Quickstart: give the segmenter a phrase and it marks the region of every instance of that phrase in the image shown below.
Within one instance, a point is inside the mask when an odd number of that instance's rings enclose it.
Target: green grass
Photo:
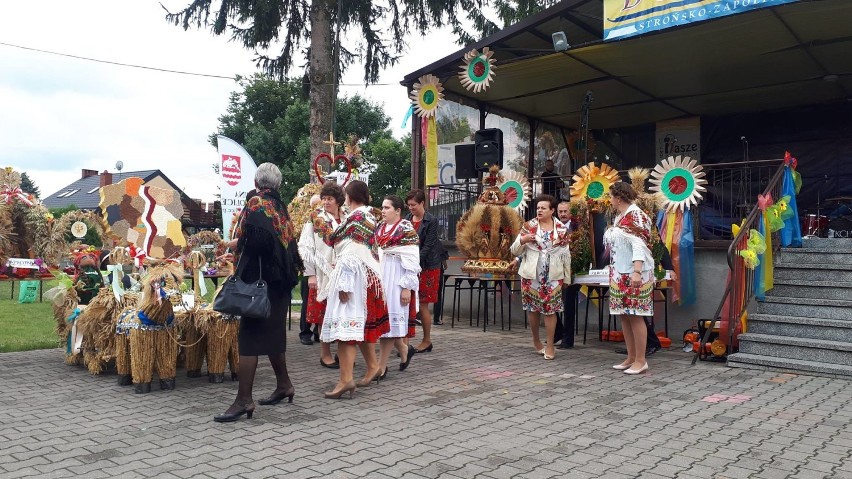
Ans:
[[[10,299],[11,289],[11,282],[3,281],[0,285],[0,353],[5,352],[24,351],[59,347],[59,341],[54,331],[55,325],[52,308],[48,301],[25,304],[18,303],[19,284],[15,283],[14,299]],[[215,291],[215,287],[210,279],[206,279],[208,294],[204,297],[206,302],[211,302]],[[293,291],[293,300],[301,299],[298,285]],[[56,285],[54,281],[45,281],[43,287],[47,290]],[[293,312],[299,312],[300,305],[293,305]],[[190,287],[189,280],[186,288]]]
[[[19,304],[17,300],[18,284],[15,284],[15,298],[10,301],[11,285],[9,281],[0,282],[0,352],[24,351],[38,349],[54,348],[59,346],[59,342],[54,330],[55,324],[51,305],[47,302],[38,302],[26,304]],[[48,290],[53,285],[45,281],[44,286]]]

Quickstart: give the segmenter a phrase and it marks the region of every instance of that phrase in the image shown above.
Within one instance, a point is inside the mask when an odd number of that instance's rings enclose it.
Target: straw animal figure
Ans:
[[[100,374],[108,363],[116,358],[116,339],[115,330],[119,315],[124,309],[135,306],[137,296],[133,293],[128,293],[121,290],[115,291],[112,284],[106,284],[98,293],[81,313],[77,321],[79,331],[83,335],[83,355],[84,361],[90,373],[95,375]],[[131,259],[124,248],[118,247],[109,254],[110,262],[119,268],[113,268],[112,274],[117,276],[116,280],[120,285],[122,272],[118,271],[125,264],[132,264]]]
[[[68,318],[75,318],[79,312],[79,298],[75,289],[69,281],[68,285],[61,284],[47,291],[44,295],[52,304],[53,313],[56,324],[55,331],[62,346],[66,346],[72,329],[73,323],[68,322]],[[66,348],[65,362],[69,365],[78,364],[80,358],[74,355]]]
[[[225,366],[229,365],[232,380],[237,380],[237,373],[239,365],[239,354],[237,338],[240,320],[238,316],[222,314],[213,310],[212,305],[206,304],[196,311],[195,322],[199,333],[206,336],[206,347],[208,378],[210,383],[223,383]]]
[[[188,309],[182,308],[175,312],[175,323],[181,333],[183,339],[187,373],[187,378],[196,378],[202,376],[201,370],[207,345],[205,336],[201,334],[196,326],[196,318],[202,302],[198,280],[198,271],[205,265],[206,259],[200,251],[191,251],[184,260],[185,267],[190,270],[195,281],[194,290],[195,301],[193,307]]]
[[[183,280],[183,270],[180,264],[162,263],[150,267],[142,281],[142,292],[136,308],[123,311],[116,327],[116,335],[129,335],[131,374],[136,393],[150,393],[154,369],[160,378],[160,389],[169,391],[175,387],[176,366],[178,347],[174,325],[174,305],[181,302],[181,293],[179,287]],[[122,343],[117,339],[117,354],[126,353],[122,350],[126,345],[118,346]],[[125,384],[120,377],[120,384]],[[125,371],[119,370],[120,375]]]

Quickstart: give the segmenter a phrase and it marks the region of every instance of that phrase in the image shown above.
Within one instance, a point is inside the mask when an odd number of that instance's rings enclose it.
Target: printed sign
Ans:
[[[227,241],[230,237],[230,231],[232,220],[245,205],[247,193],[254,188],[254,179],[257,169],[255,162],[242,146],[230,139],[221,135],[217,136],[218,150],[221,162],[220,167],[220,185],[221,207],[223,222],[223,238]]]
[[[6,266],[9,267],[23,269],[32,269],[39,270],[40,268],[36,263],[36,259],[18,258],[9,258],[6,263]]]
[[[221,174],[226,183],[231,186],[236,186],[239,182],[241,178],[240,157],[231,155],[222,155]]]
[[[799,0],[604,0],[604,41],[630,37],[664,29],[712,19],[762,8],[792,3]]]
[[[659,163],[670,156],[687,156],[700,162],[701,161],[700,140],[700,117],[692,117],[683,119],[658,122],[656,128],[656,163]]]

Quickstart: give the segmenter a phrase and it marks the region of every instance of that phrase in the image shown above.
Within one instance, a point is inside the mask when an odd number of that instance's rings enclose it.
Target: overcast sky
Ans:
[[[166,73],[73,59],[0,45],[0,143],[5,151],[0,165],[27,172],[46,197],[78,178],[82,169],[115,171],[116,161],[124,161],[124,172],[158,168],[192,197],[212,200],[218,181],[210,166],[218,157],[206,137],[216,129],[218,116],[225,112],[230,92],[237,88],[233,80]],[[0,20],[0,42],[105,60],[183,71],[228,76],[254,73],[253,53],[205,31],[185,30],[167,23],[158,1],[62,0],[33,0],[26,2],[5,2]],[[384,105],[396,136],[402,136],[401,124],[409,105],[405,89],[398,84],[404,75],[460,49],[449,32],[436,32],[428,38],[411,38],[408,53],[397,66],[383,72],[380,82],[388,85],[341,87],[341,94],[361,94]],[[341,83],[362,85],[363,70],[359,64],[347,72]],[[163,4],[176,11],[190,0],[163,0]]]

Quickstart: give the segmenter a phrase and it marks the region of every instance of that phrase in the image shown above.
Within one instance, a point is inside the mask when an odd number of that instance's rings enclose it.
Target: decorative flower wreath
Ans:
[[[427,75],[421,76],[415,84],[411,93],[410,97],[415,108],[415,111],[421,119],[436,115],[438,104],[443,98],[443,88],[437,76],[428,73]]]
[[[573,182],[571,186],[571,200],[582,200],[591,204],[595,210],[608,206],[609,202],[607,194],[611,185],[617,182],[621,181],[617,171],[605,163],[601,163],[599,168],[593,161],[588,164],[581,167],[573,177]]]
[[[313,169],[321,185],[324,184],[326,180],[324,179],[325,174],[319,164],[320,159],[327,159],[332,166],[333,167],[336,161],[342,161],[346,167],[347,171],[347,176],[342,186],[347,184],[351,178],[353,170],[351,162],[347,156],[340,154],[336,155],[333,160],[329,153],[321,153],[313,160]]]
[[[486,90],[490,85],[495,75],[494,70],[495,70],[494,63],[497,61],[491,57],[495,53],[486,46],[481,53],[474,48],[464,55],[464,62],[460,67],[460,71],[458,75],[461,83],[467,90],[471,90],[475,93]]]
[[[499,187],[504,194],[508,206],[514,209],[518,212],[523,213],[526,209],[530,200],[530,194],[531,190],[529,182],[525,175],[519,173],[513,170],[503,170],[500,174],[504,180]]]
[[[702,197],[700,193],[706,191],[705,185],[707,184],[703,168],[697,161],[687,157],[678,156],[665,159],[656,166],[651,174],[652,191],[660,192],[663,197],[663,208],[669,211],[684,210],[698,204]]]

